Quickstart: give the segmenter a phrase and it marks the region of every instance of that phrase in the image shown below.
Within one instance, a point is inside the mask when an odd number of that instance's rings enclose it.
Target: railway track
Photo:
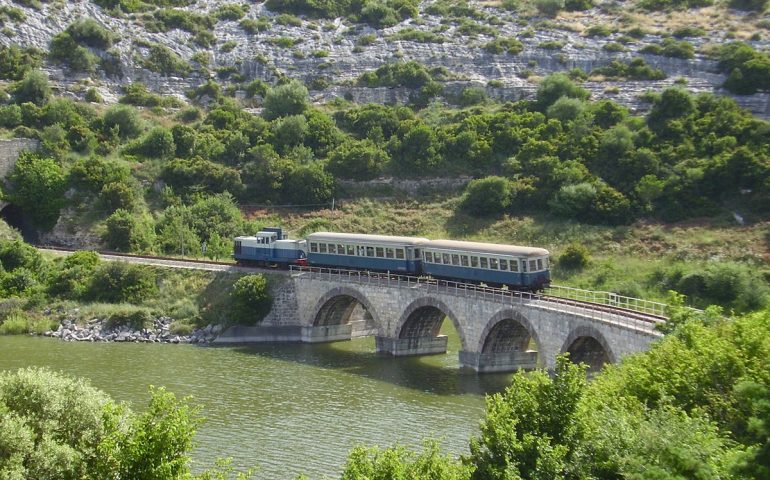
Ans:
[[[407,277],[421,284],[449,289],[461,287],[465,291],[508,295],[529,300],[540,301],[572,307],[582,308],[621,316],[650,324],[663,323],[667,320],[665,316],[636,310],[619,306],[596,302],[561,297],[547,294],[523,292],[466,283],[455,282],[427,277]],[[289,276],[294,271],[320,274],[331,269],[319,267],[295,267],[291,270],[252,266],[244,266],[229,262],[207,260],[185,259],[174,257],[131,254],[106,250],[93,250],[106,260],[113,261],[122,261],[174,268],[183,268],[213,271],[248,272],[270,273]],[[400,278],[405,276],[382,272],[355,271],[357,278],[366,278],[381,281],[391,278]],[[69,254],[78,251],[78,249],[40,245],[35,245],[39,250],[62,254]]]

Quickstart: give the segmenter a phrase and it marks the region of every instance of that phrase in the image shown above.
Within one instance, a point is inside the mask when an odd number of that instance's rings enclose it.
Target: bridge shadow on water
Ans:
[[[233,348],[241,354],[254,355],[326,369],[332,369],[436,395],[487,394],[503,391],[510,383],[510,374],[478,374],[473,370],[460,367],[457,361],[457,351],[449,352],[445,355],[439,355],[408,357],[395,357],[374,352],[373,338],[370,349],[360,350],[365,339],[353,340],[356,350],[350,348],[350,342],[341,342],[321,344],[273,344],[245,345]]]

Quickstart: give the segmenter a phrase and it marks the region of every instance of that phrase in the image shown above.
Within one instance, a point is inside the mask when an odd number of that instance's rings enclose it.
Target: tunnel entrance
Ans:
[[[582,363],[586,364],[588,367],[587,373],[591,374],[598,373],[606,363],[610,362],[609,354],[599,341],[593,337],[589,336],[582,336],[573,341],[567,350],[569,354],[570,361],[577,364]]]
[[[35,227],[30,222],[27,216],[21,208],[12,204],[8,204],[0,210],[0,217],[11,227],[20,232],[25,242],[33,244],[37,243],[39,239],[39,233]]]

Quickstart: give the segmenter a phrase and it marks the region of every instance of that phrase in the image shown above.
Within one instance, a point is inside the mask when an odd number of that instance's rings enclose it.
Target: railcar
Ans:
[[[542,290],[550,283],[549,252],[541,248],[526,247],[451,240],[433,240],[421,245],[423,254],[422,273],[438,278],[486,284],[492,286],[507,286],[510,288],[535,291]]]
[[[284,237],[282,229],[278,228],[265,228],[253,236],[240,236],[235,238],[233,256],[239,263],[252,264],[259,266],[271,266],[281,268],[287,268],[290,264],[303,265],[307,264],[305,240],[292,240]]]
[[[421,245],[429,241],[425,238],[324,232],[312,233],[306,237],[308,263],[313,266],[319,266],[398,272],[417,274],[421,271]]]

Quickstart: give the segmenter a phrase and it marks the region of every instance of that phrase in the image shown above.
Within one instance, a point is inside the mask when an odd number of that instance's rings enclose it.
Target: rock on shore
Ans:
[[[152,325],[141,329],[134,329],[127,325],[111,326],[106,319],[95,318],[89,321],[84,325],[79,325],[70,319],[63,319],[56,330],[47,331],[43,335],[47,337],[58,338],[64,341],[109,342],[160,343],[174,343],[207,344],[213,341],[221,331],[221,325],[209,325],[203,328],[195,330],[188,335],[173,334],[170,330],[170,326],[173,321],[170,317],[161,316],[152,320]]]

